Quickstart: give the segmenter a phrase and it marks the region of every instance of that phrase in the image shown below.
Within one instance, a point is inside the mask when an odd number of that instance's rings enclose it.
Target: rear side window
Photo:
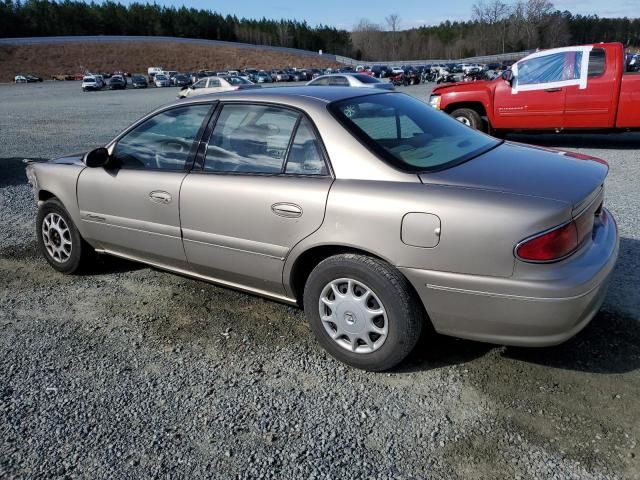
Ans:
[[[588,70],[588,77],[596,77],[601,75],[604,73],[606,64],[605,49],[595,48],[590,52]]]
[[[310,175],[327,175],[328,173],[320,148],[320,144],[308,119],[303,118],[300,123],[297,130],[290,150],[288,156],[285,171],[287,174]]]
[[[225,105],[220,114],[208,145],[204,167],[205,171],[272,174],[281,173],[291,138],[299,116],[297,112],[277,107],[254,105]]]

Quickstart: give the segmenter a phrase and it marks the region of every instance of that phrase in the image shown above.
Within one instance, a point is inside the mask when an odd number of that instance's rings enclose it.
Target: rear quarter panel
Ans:
[[[564,222],[571,217],[570,205],[553,200],[467,188],[404,183],[349,180],[336,180],[329,194],[324,222],[320,228],[293,248],[285,263],[284,278],[289,280],[296,258],[308,249],[323,245],[341,245],[360,249],[382,258],[395,266],[479,275],[510,277],[514,270],[514,246],[525,237]],[[435,247],[427,248],[405,245],[401,239],[402,218],[409,212],[423,212],[438,216],[441,223],[440,241]]]

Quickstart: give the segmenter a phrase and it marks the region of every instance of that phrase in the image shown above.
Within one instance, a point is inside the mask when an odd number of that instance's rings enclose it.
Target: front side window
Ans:
[[[208,82],[208,88],[213,88],[220,87],[221,85],[220,79],[216,78],[210,78]]]
[[[517,81],[519,85],[543,84],[576,79],[580,77],[580,67],[582,56],[582,52],[563,52],[529,59],[525,59],[518,63],[518,70]]]
[[[199,80],[199,81],[192,85],[191,88],[194,89],[198,89],[205,88],[206,86],[206,80]]]
[[[176,108],[159,113],[136,127],[118,140],[113,152],[115,163],[119,168],[142,169],[184,170],[194,141],[197,136],[198,132],[210,109],[210,105],[194,105],[192,106]]]
[[[312,85],[317,86],[325,86],[329,85],[329,81],[330,77],[324,77],[322,78],[318,78],[318,79],[313,81],[312,84]]]
[[[363,96],[331,103],[329,109],[341,124],[357,138],[376,153],[384,160],[395,167],[405,171],[426,171],[443,169],[463,162],[483,153],[500,144],[498,140],[475,131],[448,116],[438,112],[425,103],[407,95],[395,93],[386,93]]]
[[[298,120],[299,114],[291,110],[277,107],[253,105],[236,105],[230,104],[224,106],[220,114],[208,145],[204,167],[205,171],[274,174],[281,173],[292,134]]]

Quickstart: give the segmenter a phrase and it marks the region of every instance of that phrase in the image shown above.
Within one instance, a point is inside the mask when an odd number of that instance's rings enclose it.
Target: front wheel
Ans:
[[[43,203],[38,210],[36,225],[36,232],[39,249],[49,264],[58,271],[67,274],[72,274],[88,266],[95,255],[93,248],[84,241],[64,206],[56,199],[50,199]]]
[[[304,309],[311,328],[320,344],[335,358],[351,366],[371,371],[387,370],[399,364],[412,351],[419,339],[425,315],[420,302],[406,278],[390,265],[380,260],[359,254],[344,254],[330,257],[317,265],[311,273],[304,289]]]
[[[474,129],[479,130],[483,130],[483,124],[482,119],[478,112],[472,109],[466,108],[459,108],[454,111],[450,114],[453,118],[466,125]]]

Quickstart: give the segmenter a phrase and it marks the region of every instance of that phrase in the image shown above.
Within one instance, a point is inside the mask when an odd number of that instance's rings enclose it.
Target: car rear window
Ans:
[[[381,83],[379,80],[371,76],[363,74],[358,74],[353,76],[358,79],[360,82],[368,84],[377,83]]]
[[[472,129],[444,114],[435,110],[425,103],[410,96],[399,93],[386,93],[356,97],[331,103],[329,109],[339,122],[357,138],[386,161],[397,168],[407,171],[428,171],[441,170],[466,161],[499,145],[500,141]]]

